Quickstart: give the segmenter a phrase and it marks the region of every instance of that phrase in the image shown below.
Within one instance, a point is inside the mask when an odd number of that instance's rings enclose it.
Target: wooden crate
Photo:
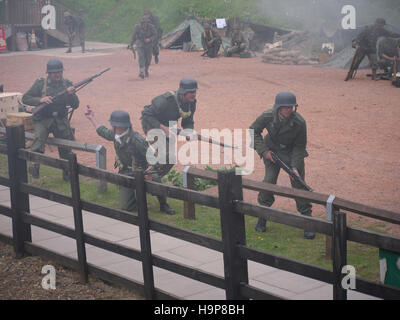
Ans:
[[[17,113],[18,111],[19,102],[18,101],[22,99],[22,94],[18,92],[7,92],[3,93],[0,93],[0,119],[6,119],[8,113]]]
[[[8,113],[7,116],[7,126],[23,124],[24,126],[25,131],[30,131],[34,130],[34,126],[32,118],[32,114],[23,112],[18,112],[16,113]]]

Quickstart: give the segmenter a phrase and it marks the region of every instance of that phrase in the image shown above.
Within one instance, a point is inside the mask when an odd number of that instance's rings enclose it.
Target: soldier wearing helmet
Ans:
[[[205,23],[204,26],[205,31],[202,34],[201,39],[203,48],[205,51],[208,57],[213,58],[218,56],[219,49],[222,42],[221,38],[217,31],[213,29],[209,23]]]
[[[138,53],[139,57],[138,61],[140,70],[139,77],[143,79],[149,77],[149,67],[151,63],[153,46],[153,43],[157,41],[157,32],[154,26],[150,23],[150,19],[147,17],[142,17],[140,24],[135,25],[132,35],[131,40],[129,47],[136,46]]]
[[[152,129],[161,129],[167,138],[166,153],[166,157],[167,163],[162,166],[163,171],[163,175],[167,174],[174,164],[170,160],[169,149],[168,145],[170,137],[170,131],[169,122],[177,122],[181,118],[181,125],[182,129],[194,129],[194,114],[196,110],[196,93],[198,89],[197,80],[190,78],[183,78],[180,82],[178,90],[174,91],[169,91],[154,98],[150,105],[145,106],[142,112],[142,127],[146,135]]]
[[[366,55],[369,60],[372,71],[372,80],[379,80],[376,73],[378,68],[376,52],[377,42],[380,37],[391,37],[393,38],[400,37],[400,34],[397,34],[384,29],[386,23],[385,19],[381,18],[377,18],[374,25],[370,25],[365,27],[358,35],[353,41],[353,47],[357,49],[356,53],[355,62],[355,70],[356,70]]]
[[[79,10],[79,15],[75,16],[71,15],[70,11],[65,11],[64,14],[64,23],[66,27],[67,31],[68,39],[68,49],[65,53],[71,53],[72,51],[72,43],[76,35],[78,35],[78,38],[82,49],[82,53],[85,53],[85,23],[82,17],[83,13],[83,10]]]
[[[149,18],[150,22],[155,28],[157,32],[156,42],[155,40],[153,43],[153,54],[156,65],[159,61],[158,55],[159,57],[159,43],[161,39],[163,31],[160,22],[159,18],[152,13],[150,9],[145,9],[144,12],[144,16],[148,18]]]
[[[61,61],[57,59],[53,59],[48,61],[46,69],[47,78],[41,78],[37,79],[29,90],[22,96],[22,101],[25,105],[34,106],[44,103],[49,106],[39,113],[32,116],[35,130],[34,137],[30,150],[34,152],[44,153],[45,149],[45,144],[48,137],[49,133],[53,133],[54,137],[70,140],[75,140],[71,129],[69,120],[67,117],[68,111],[68,107],[75,109],[79,107],[79,99],[75,93],[75,89],[71,81],[63,78],[63,65]],[[29,171],[35,179],[39,177],[39,163],[30,163]],[[71,151],[67,148],[58,147],[60,157],[66,159]],[[52,97],[67,89],[67,93],[55,101]],[[64,181],[69,179],[67,171],[63,171]]]
[[[147,150],[149,147],[145,139],[137,132],[133,130],[128,112],[120,110],[113,111],[110,116],[109,123],[113,129],[108,129],[97,121],[92,110],[88,107],[85,113],[86,116],[96,129],[98,135],[109,141],[113,141],[116,154],[115,168],[118,168],[118,174],[131,175],[133,170],[137,169],[148,170],[158,169],[157,165],[153,166],[149,166],[146,158]],[[137,209],[135,193],[132,189],[120,186],[119,192],[120,200],[120,209],[128,211],[136,211]],[[157,196],[160,203],[160,210],[168,214],[175,214],[175,210],[169,207],[166,201],[166,197]],[[153,173],[145,176],[146,180],[152,180],[157,182],[161,182],[161,176],[157,173]]]
[[[254,132],[254,148],[264,162],[265,168],[265,176],[263,181],[272,184],[276,184],[281,167],[274,163],[271,153],[274,152],[286,163],[305,181],[305,169],[304,158],[308,156],[306,149],[307,141],[307,137],[306,122],[303,118],[297,111],[298,106],[295,95],[290,92],[281,92],[276,96],[273,108],[265,111],[260,115],[250,127]],[[297,209],[302,215],[311,216],[312,210],[312,206],[310,202],[295,198]],[[259,204],[269,207],[273,204],[275,199],[273,194],[268,192],[259,192],[258,199]],[[259,218],[258,222],[255,229],[259,232],[266,232],[266,219]],[[304,237],[307,239],[314,239],[315,233],[304,230]],[[292,187],[301,189],[302,187],[295,181],[291,179]],[[262,138],[263,129],[267,129],[267,134]]]
[[[225,56],[230,57],[234,55],[238,55],[243,58],[247,57],[251,57],[248,51],[248,42],[245,37],[243,32],[240,29],[239,25],[236,22],[233,26],[233,32],[231,38],[231,47],[227,48],[225,52]]]

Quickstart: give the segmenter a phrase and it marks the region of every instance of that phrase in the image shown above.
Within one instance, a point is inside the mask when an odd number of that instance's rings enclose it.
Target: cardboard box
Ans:
[[[34,130],[34,126],[32,118],[32,114],[23,112],[18,112],[16,113],[8,113],[6,122],[7,126],[23,124],[24,126],[25,131],[30,131]]]
[[[4,92],[6,93],[0,93],[0,119],[6,119],[8,113],[17,113],[18,111],[19,103],[18,101],[22,99],[22,94],[18,92],[12,92],[14,93],[8,92]]]

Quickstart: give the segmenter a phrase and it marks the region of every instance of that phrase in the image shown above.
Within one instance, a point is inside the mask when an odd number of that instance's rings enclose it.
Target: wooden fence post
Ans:
[[[332,221],[333,213],[336,209],[333,205],[333,200],[334,202],[335,197],[334,195],[330,195],[327,201],[326,206],[326,217],[327,221]],[[326,235],[325,238],[326,238],[325,243],[325,258],[328,259],[332,259],[332,236]]]
[[[107,169],[106,158],[106,149],[102,145],[98,145],[96,149],[96,167],[106,170]],[[107,189],[107,182],[103,180],[99,180],[98,183],[98,190],[102,192],[106,191]]]
[[[24,255],[24,241],[32,242],[31,231],[31,226],[22,222],[22,212],[30,213],[29,202],[29,195],[25,193],[20,192],[20,183],[27,182],[27,169],[26,160],[19,159],[18,155],[18,151],[20,148],[25,149],[25,134],[23,125],[16,126],[12,126],[6,127],[6,132],[8,156],[8,164],[10,184],[10,192],[12,216],[13,242],[15,254],[17,258],[22,258]]]
[[[194,177],[188,173],[189,168],[190,170],[190,166],[186,166],[183,171],[182,178],[183,176],[183,187],[186,188],[193,190],[195,189],[194,181]],[[190,219],[194,220],[195,218],[195,203],[186,201],[184,201],[184,218],[186,219]]]
[[[334,211],[333,218],[333,300],[347,300],[347,291],[342,286],[342,282],[344,275],[342,272],[343,267],[347,265],[347,236],[346,215],[343,213],[338,211]]]
[[[88,268],[87,264],[85,244],[84,239],[84,232],[82,212],[82,208],[80,195],[80,191],[79,178],[78,167],[76,154],[70,152],[68,161],[69,165],[70,177],[72,200],[74,216],[75,233],[80,273],[81,280],[84,284],[88,282]]]
[[[224,268],[226,287],[226,300],[236,300],[245,299],[240,292],[240,283],[248,284],[248,272],[247,259],[240,257],[238,250],[237,245],[246,245],[245,220],[244,215],[234,212],[234,200],[243,200],[242,185],[242,177],[239,175],[235,175],[235,170],[218,171],[218,187],[222,237],[223,245]]]
[[[155,299],[154,279],[153,270],[152,256],[151,245],[150,230],[148,216],[146,189],[144,175],[142,170],[138,170],[134,172],[136,187],[136,195],[138,212],[139,224],[140,238],[142,261],[142,265],[144,284],[145,295],[146,299],[151,300]]]

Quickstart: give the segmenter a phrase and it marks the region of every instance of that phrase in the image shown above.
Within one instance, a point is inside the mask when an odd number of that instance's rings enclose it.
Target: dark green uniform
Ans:
[[[83,54],[85,51],[85,24],[83,18],[79,16],[73,16],[69,14],[66,14],[64,18],[64,23],[66,26],[69,43],[68,42],[69,48],[67,52],[69,54],[72,50],[72,43],[76,35],[78,35],[79,40],[82,50]]]
[[[246,52],[247,50],[247,42],[243,33],[244,32],[238,31],[240,32],[233,32],[232,34],[231,43],[231,47],[226,50],[226,54],[227,56],[231,56],[234,54],[239,54],[239,55]]]
[[[143,130],[147,134],[148,131],[155,128],[159,129],[161,124],[165,126],[169,126],[169,121],[178,121],[178,119],[182,117],[181,124],[182,129],[194,129],[194,115],[196,108],[196,102],[182,104],[176,91],[170,91],[172,92],[167,92],[153,99],[151,105],[145,106],[141,116]],[[173,166],[173,164],[169,164],[163,167],[163,173],[166,174]],[[167,151],[168,153],[168,146]]]
[[[384,54],[387,56],[392,58],[395,57],[399,58],[399,50],[398,48],[400,44],[398,39],[392,38],[382,38],[378,40],[378,46],[379,60],[378,62],[381,68],[387,71],[393,72],[393,61],[387,59],[382,55]],[[400,61],[399,60],[397,64],[396,65],[397,69],[397,73],[400,69]]]
[[[207,51],[207,55],[212,58],[217,56],[222,42],[218,32],[210,28],[211,29],[206,29],[202,34],[201,41],[202,39],[202,45],[204,50]],[[213,43],[209,44],[210,40]]]
[[[156,59],[157,59],[156,62],[158,61],[159,49],[159,42],[161,39],[163,33],[163,29],[161,27],[160,21],[158,17],[152,14],[150,14],[149,20],[150,18],[150,22],[155,28],[155,29],[157,32],[156,40],[154,41],[153,42],[153,54]]]
[[[400,37],[400,35],[391,32],[387,30],[382,27],[378,27],[375,23],[375,25],[366,26],[358,35],[353,41],[353,46],[358,45],[360,47],[357,52],[356,59],[356,70],[366,55],[368,57],[373,74],[374,76],[378,67],[376,54],[377,44],[378,38],[383,37]]]
[[[116,154],[116,160],[115,167],[119,169],[118,173],[127,175],[131,174],[133,170],[137,169],[146,170],[148,166],[148,163],[146,159],[146,155],[148,147],[148,143],[146,141],[140,134],[129,128],[127,133],[120,138],[121,144],[116,140],[114,131],[103,126],[100,126],[97,130],[98,135],[109,141],[113,141]],[[120,206],[121,210],[132,211],[136,210],[136,200],[134,192],[132,189],[120,186]],[[152,174],[152,181],[161,182],[161,177],[156,174]]]
[[[305,180],[305,171],[304,158],[308,156],[306,149],[307,139],[306,122],[297,112],[293,112],[289,119],[285,120],[280,120],[276,110],[271,109],[266,111],[256,119],[256,121],[251,125],[250,129],[254,129],[254,147],[260,157],[264,160],[265,170],[265,176],[263,181],[269,183],[276,184],[279,175],[280,167],[272,162],[263,158],[263,154],[270,150],[274,152],[287,164],[298,171],[302,179]],[[297,210],[302,214],[311,216],[312,205],[307,200],[296,199]],[[258,202],[262,205],[270,207],[274,202],[274,194],[267,192],[260,192],[258,196]],[[291,183],[294,188],[304,189],[303,187],[291,179]],[[262,135],[263,129],[267,129],[267,133],[263,139]]]
[[[74,140],[69,121],[67,117],[67,110],[66,106],[70,106],[75,109],[79,107],[79,100],[76,94],[70,95],[66,94],[55,102],[49,105],[39,114],[35,114],[33,117],[35,132],[33,142],[31,146],[31,151],[44,153],[46,141],[50,132],[52,132],[55,137],[70,140]],[[31,88],[23,95],[22,100],[23,103],[31,106],[39,106],[41,97],[49,96],[53,96],[73,85],[71,81],[64,79],[56,82],[49,79],[51,78],[38,78]],[[58,147],[60,157],[66,159],[71,149]]]
[[[148,75],[148,70],[151,63],[153,46],[153,43],[157,41],[157,32],[154,26],[149,22],[146,28],[145,28],[140,24],[135,25],[131,39],[130,46],[136,45],[139,57],[140,74],[144,74]],[[145,42],[145,39],[150,39],[152,40],[148,43]]]

